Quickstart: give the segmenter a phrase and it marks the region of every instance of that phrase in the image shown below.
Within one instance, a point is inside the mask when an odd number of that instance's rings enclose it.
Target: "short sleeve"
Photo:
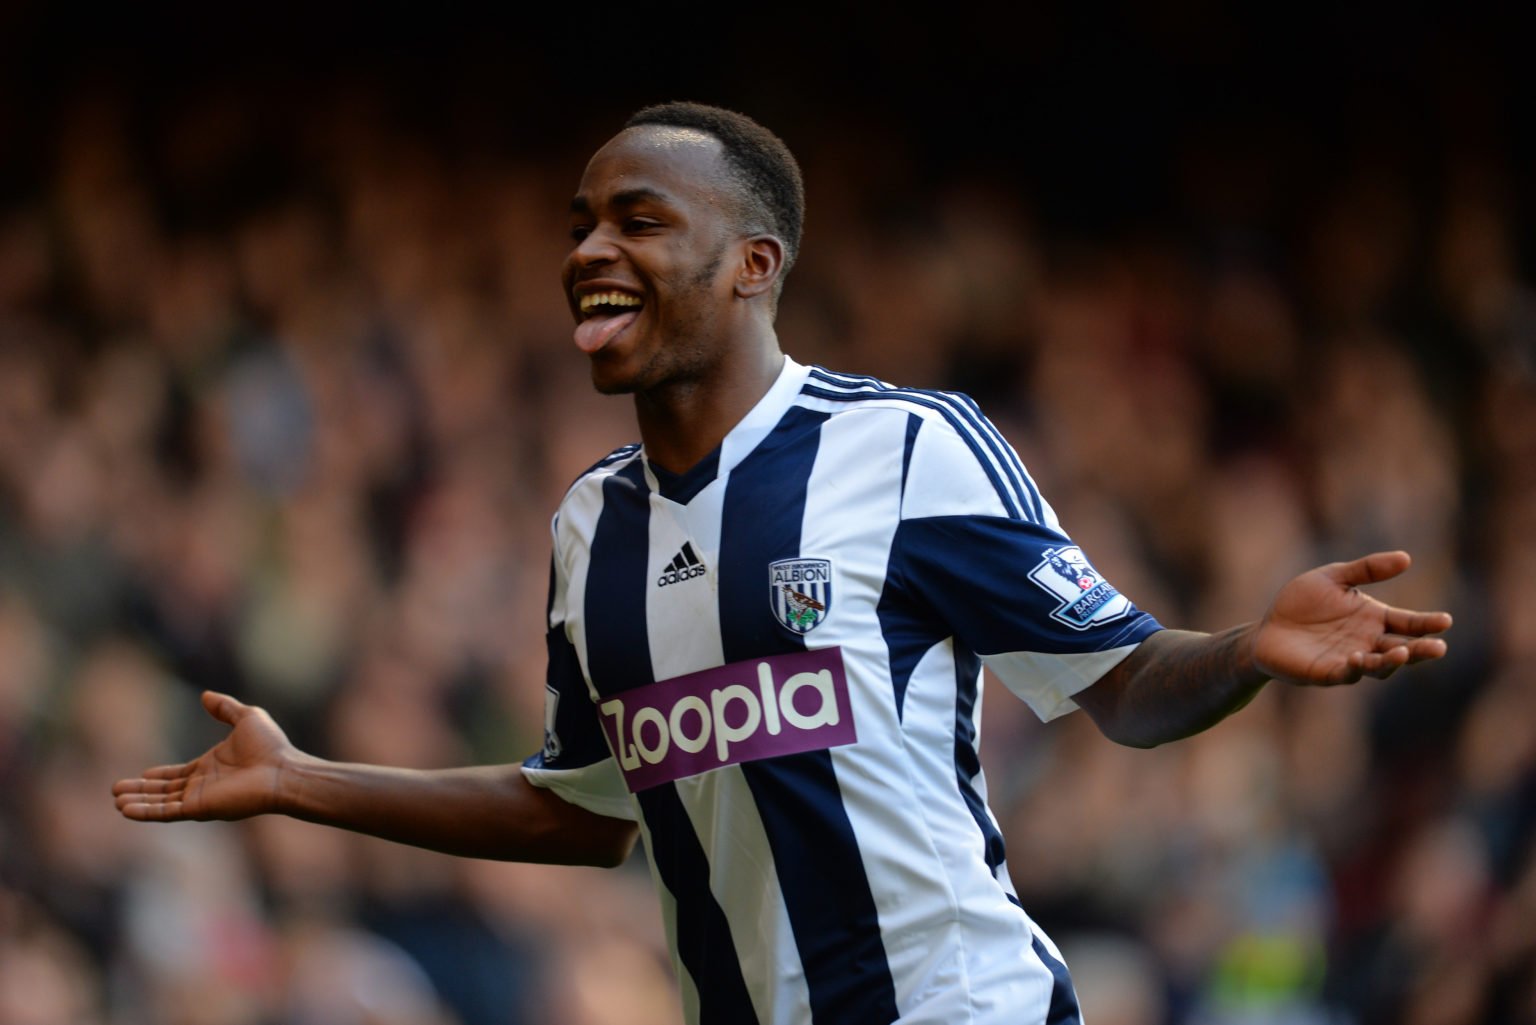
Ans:
[[[551,790],[563,799],[596,814],[632,820],[637,817],[626,786],[603,733],[574,647],[567,635],[563,614],[564,590],[556,559],[552,565],[547,636],[548,664],[546,679],[544,742],[542,750],[526,759],[521,767],[530,784]]]
[[[1102,677],[1161,626],[1104,578],[1063,531],[1011,450],[992,429],[1004,457],[983,465],[963,434],[928,420],[919,433],[904,488],[903,514],[893,542],[888,584],[906,605],[969,648],[1044,721],[1076,709],[1073,696]],[[1018,480],[1015,494],[1027,500],[1008,502],[1001,489]]]

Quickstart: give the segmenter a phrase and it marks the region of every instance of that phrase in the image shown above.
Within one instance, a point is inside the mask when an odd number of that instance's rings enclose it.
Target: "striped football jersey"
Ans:
[[[679,476],[650,465],[637,445],[618,449],[575,482],[554,518],[545,749],[524,763],[527,779],[590,811],[637,821],[660,900],[689,1022],[715,1025],[985,1024],[1078,1022],[1077,1002],[1057,949],[1020,907],[1005,864],[1003,838],[988,805],[977,749],[982,664],[1047,721],[1076,708],[1073,698],[1160,627],[1099,575],[1062,529],[1009,445],[965,395],[908,390],[788,361],[774,386],[705,461]]]

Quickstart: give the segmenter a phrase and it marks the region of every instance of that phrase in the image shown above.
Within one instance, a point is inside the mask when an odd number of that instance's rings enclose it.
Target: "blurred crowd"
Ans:
[[[592,395],[556,278],[568,242],[565,209],[592,138],[529,154],[450,151],[394,124],[359,94],[334,90],[279,125],[255,125],[227,95],[192,104],[147,139],[108,95],[86,92],[65,107],[36,187],[0,205],[0,1022],[4,1025],[663,1025],[680,1017],[644,859],[610,872],[459,861],[284,819],[146,827],[118,819],[108,793],[113,780],[193,756],[221,735],[196,702],[208,687],[266,706],[302,748],[333,758],[423,767],[520,760],[540,743],[549,517],[570,479],[635,433],[627,401]],[[914,176],[898,138],[814,123],[788,134],[805,166],[810,201],[806,249],[786,288],[779,336],[797,360],[975,395],[1019,450],[1064,523],[1110,580],[1169,625],[1212,630],[1257,617],[1278,584],[1306,566],[1384,548],[1410,549],[1415,568],[1376,592],[1386,601],[1455,613],[1449,658],[1381,682],[1307,693],[1275,687],[1211,733],[1149,752],[1114,747],[1080,714],[1046,726],[989,685],[983,755],[1023,903],[1061,944],[1095,1025],[1536,1023],[1536,451],[1536,297],[1515,229],[1530,190],[1498,153],[1450,153],[1430,177],[1367,160],[1343,160],[1301,194],[1274,187],[1279,145],[1244,163],[1188,154],[1194,219],[1083,239],[1047,229],[1049,197],[1023,193],[995,171]]]

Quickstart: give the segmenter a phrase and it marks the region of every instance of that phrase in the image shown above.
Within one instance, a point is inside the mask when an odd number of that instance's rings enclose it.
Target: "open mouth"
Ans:
[[[583,317],[594,315],[617,315],[628,309],[640,308],[644,302],[639,296],[619,291],[606,291],[581,296],[579,300],[579,309]]]
[[[638,316],[643,304],[641,297],[625,292],[611,290],[579,296],[578,307],[581,319],[575,330],[574,339],[579,349],[590,354],[601,350],[620,332],[630,325]]]

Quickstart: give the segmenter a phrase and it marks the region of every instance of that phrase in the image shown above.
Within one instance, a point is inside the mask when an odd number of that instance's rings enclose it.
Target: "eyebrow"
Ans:
[[[670,197],[660,191],[650,188],[643,187],[620,191],[613,194],[609,201],[610,206],[623,208],[637,205],[644,202],[652,202],[671,203]],[[590,214],[592,209],[589,201],[584,195],[577,195],[571,202],[571,212],[579,214]]]

